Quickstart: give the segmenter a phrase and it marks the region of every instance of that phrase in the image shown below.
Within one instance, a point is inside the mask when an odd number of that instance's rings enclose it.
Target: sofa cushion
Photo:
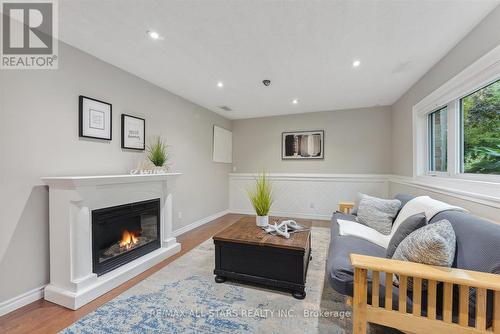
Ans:
[[[335,213],[332,218],[331,227],[331,239],[327,264],[327,273],[330,284],[334,290],[344,295],[353,296],[354,270],[350,261],[350,254],[353,253],[379,257],[385,257],[386,249],[376,245],[366,240],[352,236],[343,236],[339,235],[339,229],[337,219],[356,221],[355,215],[348,215],[340,213]],[[379,304],[385,306],[385,274],[381,273],[380,279],[379,294],[380,297]],[[398,293],[399,291],[397,287],[393,287],[393,308],[397,310]],[[371,291],[372,287],[371,278],[371,271],[368,272],[368,298],[371,302]],[[407,305],[411,309],[411,299],[407,298]]]
[[[390,241],[387,250],[386,257],[391,258],[399,245],[404,239],[414,231],[426,225],[427,221],[426,216],[422,213],[423,214],[418,214],[410,216],[403,222],[401,224],[395,232]]]
[[[355,215],[348,215],[340,213],[335,213],[332,218],[331,225],[331,238],[328,258],[327,263],[327,270],[331,286],[340,293],[346,295],[353,296],[353,288],[354,270],[351,264],[350,257],[351,253],[382,257],[385,257],[386,250],[382,247],[376,245],[366,240],[352,236],[343,236],[339,235],[339,227],[337,221],[339,219],[355,221]]]
[[[358,222],[366,225],[376,230],[381,233],[386,235],[390,234],[394,217],[395,217],[401,205],[400,200],[388,200],[370,196],[363,194],[359,204],[357,214]]]

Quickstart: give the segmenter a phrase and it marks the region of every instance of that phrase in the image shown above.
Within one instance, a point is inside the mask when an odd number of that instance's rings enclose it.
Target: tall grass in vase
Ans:
[[[257,216],[256,221],[257,226],[264,227],[269,224],[269,212],[271,207],[273,203],[272,186],[264,173],[258,175],[255,181],[255,188],[248,191],[248,195],[253,207],[254,207]]]
[[[168,153],[167,149],[168,145],[167,146],[159,136],[154,138],[154,139],[147,147],[147,157],[155,167],[165,172],[169,169],[166,163],[168,159]]]

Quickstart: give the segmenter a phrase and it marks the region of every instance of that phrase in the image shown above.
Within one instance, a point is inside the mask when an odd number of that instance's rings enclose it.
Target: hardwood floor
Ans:
[[[56,333],[72,324],[84,316],[159,270],[211,237],[218,232],[239,220],[239,219],[245,215],[229,214],[179,236],[177,239],[181,244],[182,248],[179,253],[165,260],[114,289],[75,311],[70,310],[42,299],[14,311],[4,316],[0,317],[0,333],[6,334],[29,333]],[[330,221],[296,219],[300,223],[314,226],[329,227]]]

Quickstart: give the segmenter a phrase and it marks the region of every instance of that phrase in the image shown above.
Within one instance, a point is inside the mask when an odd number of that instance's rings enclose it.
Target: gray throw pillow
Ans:
[[[391,232],[393,220],[397,213],[401,205],[400,201],[395,199],[391,200],[383,199],[370,196],[363,194],[359,203],[357,214],[358,222],[374,229],[383,234],[387,235]]]
[[[386,258],[391,258],[399,245],[404,239],[414,231],[418,229],[427,225],[427,220],[425,214],[420,213],[411,216],[404,220],[398,228],[392,237],[389,243],[386,254]]]
[[[429,224],[413,232],[400,243],[393,255],[392,259],[446,267],[451,267],[454,260],[456,245],[456,238],[454,230],[451,224],[448,220],[444,219],[435,223]],[[412,280],[408,279],[408,290],[412,290]],[[423,289],[427,288],[424,284]]]
[[[397,219],[397,217],[401,211],[404,206],[411,200],[415,198],[417,196],[401,193],[397,193],[394,198],[400,200],[401,202],[401,206],[397,214],[395,219]]]

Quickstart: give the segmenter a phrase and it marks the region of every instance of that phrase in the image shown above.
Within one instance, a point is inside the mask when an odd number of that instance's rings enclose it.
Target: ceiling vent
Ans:
[[[227,106],[223,105],[224,106],[218,106],[218,108],[219,108],[226,111],[232,111],[232,109]]]

